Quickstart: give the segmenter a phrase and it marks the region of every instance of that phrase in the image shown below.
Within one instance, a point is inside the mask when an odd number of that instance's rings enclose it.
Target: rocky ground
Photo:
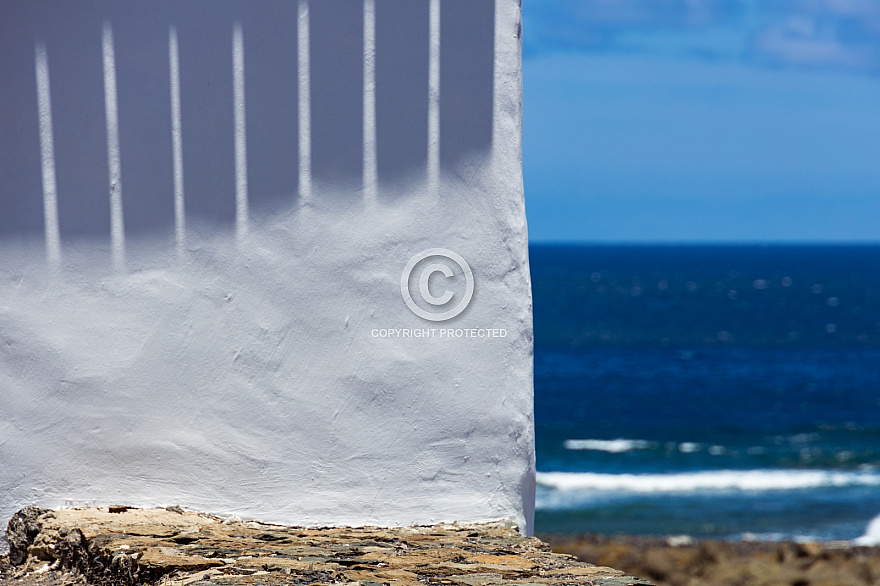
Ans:
[[[173,507],[166,509],[143,509],[114,507],[99,509],[22,509],[10,520],[7,532],[11,552],[0,560],[0,586],[132,586],[157,583],[166,586],[256,586],[327,584],[354,586],[490,586],[494,585],[605,586],[648,585],[648,581],[630,578],[619,571],[575,560],[570,556],[554,553],[540,539],[523,537],[511,525],[502,523],[456,524],[395,528],[302,528],[226,519]]]
[[[687,537],[658,538],[612,537],[592,535],[576,536],[542,535],[543,540],[549,543],[554,551],[568,553],[585,562],[611,566],[632,574],[651,579],[658,586],[857,586],[880,585],[880,547],[856,547],[847,542],[813,543],[696,541]]]

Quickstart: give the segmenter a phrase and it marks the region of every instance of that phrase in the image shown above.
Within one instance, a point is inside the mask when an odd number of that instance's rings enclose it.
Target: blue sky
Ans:
[[[873,0],[523,0],[524,60],[524,174],[531,241],[655,242],[832,241],[880,242],[880,2]]]

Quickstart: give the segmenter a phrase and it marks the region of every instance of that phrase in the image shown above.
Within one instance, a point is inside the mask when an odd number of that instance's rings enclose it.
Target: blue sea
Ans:
[[[536,532],[667,535],[738,539],[853,540],[880,541],[880,246],[734,246],[590,246],[533,245],[530,249],[534,302],[535,346],[535,395],[538,479]]]

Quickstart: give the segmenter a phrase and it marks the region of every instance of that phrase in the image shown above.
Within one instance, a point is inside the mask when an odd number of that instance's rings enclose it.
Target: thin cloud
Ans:
[[[743,62],[785,67],[833,69],[857,72],[880,72],[880,3],[876,0],[777,0],[770,2],[755,0],[524,0],[525,54],[531,56],[549,52],[602,52],[659,53],[680,55],[689,55],[707,59],[734,58]],[[707,50],[707,39],[714,35],[730,41],[726,50],[716,45]]]
[[[774,18],[755,35],[752,44],[753,56],[759,61],[782,65],[840,69],[871,72],[880,70],[880,3],[861,0],[800,0],[784,3],[786,11],[777,10],[772,14]]]
[[[690,29],[715,25],[737,17],[742,11],[741,0],[526,0],[524,8],[526,53],[535,53],[554,51],[592,51],[606,49],[614,45],[616,39],[621,33],[634,30],[640,31]]]

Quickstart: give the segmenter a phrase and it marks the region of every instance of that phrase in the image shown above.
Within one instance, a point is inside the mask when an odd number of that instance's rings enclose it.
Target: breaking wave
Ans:
[[[619,474],[556,472],[538,472],[537,477],[538,484],[548,488],[563,491],[593,490],[602,491],[626,491],[640,493],[669,493],[724,490],[747,491],[792,490],[827,487],[864,486],[880,486],[880,475],[875,473],[817,470],[722,470],[664,474]]]
[[[873,546],[880,545],[880,516],[877,516],[869,522],[864,534],[858,538],[854,540],[854,544],[858,545]]]
[[[646,449],[658,446],[655,442],[649,442],[644,440],[622,439],[609,440],[587,439],[569,439],[564,442],[564,447],[569,450],[589,450],[602,451],[612,453],[621,453],[641,449]]]

